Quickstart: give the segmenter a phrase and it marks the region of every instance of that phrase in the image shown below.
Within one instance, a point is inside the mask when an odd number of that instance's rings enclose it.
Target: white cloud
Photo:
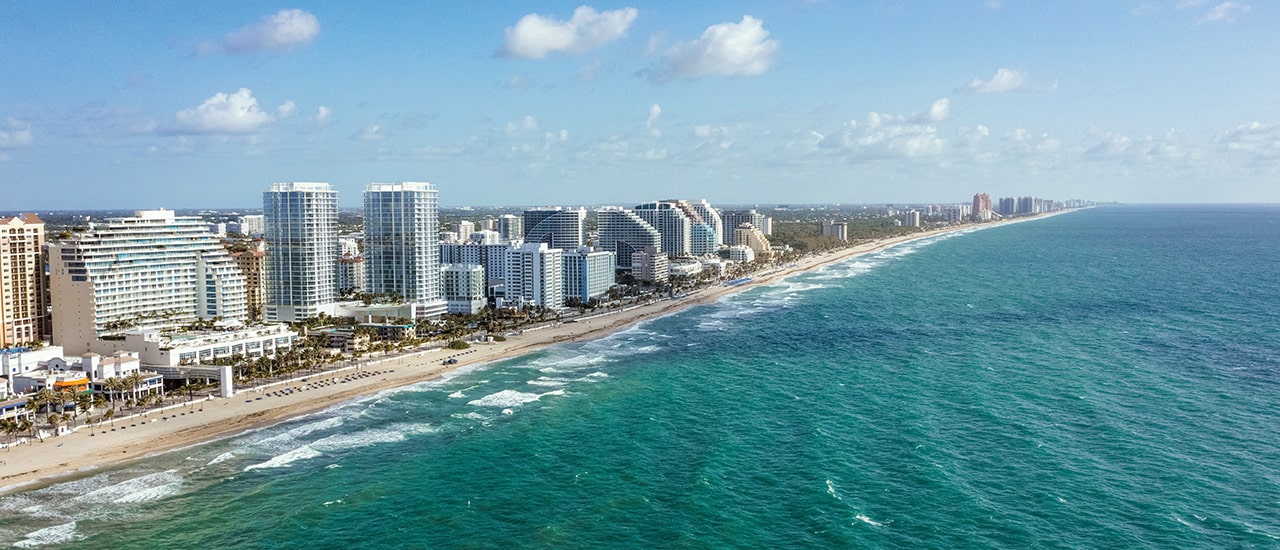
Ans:
[[[0,128],[0,151],[9,150],[27,146],[34,142],[34,138],[29,125],[13,118],[8,118]]]
[[[318,125],[326,125],[330,122],[332,114],[332,108],[322,105],[317,108],[317,112],[314,119]]]
[[[502,56],[529,59],[541,59],[552,53],[582,53],[599,48],[624,36],[638,14],[638,10],[631,7],[615,10],[599,12],[588,6],[580,6],[575,10],[571,19],[564,21],[535,14],[524,15],[514,26],[505,29],[504,44],[499,52]]]
[[[970,85],[965,89],[969,92],[981,94],[1002,93],[1014,90],[1022,86],[1025,80],[1025,75],[1022,71],[1000,68],[990,80],[985,81],[978,79],[973,80]]]
[[[535,118],[530,115],[526,115],[520,119],[507,123],[505,128],[507,135],[516,135],[527,132],[537,130],[539,126]]]
[[[277,14],[264,17],[259,21],[230,33],[223,39],[222,48],[229,53],[253,53],[266,51],[285,52],[310,43],[320,33],[320,24],[315,15],[299,9],[280,10]],[[208,43],[202,45],[200,49],[208,49]]]
[[[984,5],[987,9],[994,10],[998,10],[1002,8],[1003,4],[1002,0],[985,0]]]
[[[251,134],[272,123],[274,118],[270,113],[262,111],[249,89],[241,88],[236,92],[229,94],[220,92],[206,100],[198,107],[178,111],[175,116],[178,132],[192,134]]]
[[[382,141],[386,139],[385,129],[378,124],[371,124],[353,134],[352,139],[361,141],[374,142]]]
[[[277,108],[277,116],[282,119],[290,117],[297,111],[297,104],[291,100],[288,100]]]
[[[752,76],[764,73],[771,67],[781,43],[775,39],[768,39],[769,32],[764,29],[762,20],[746,15],[739,23],[726,22],[708,27],[697,40],[678,43],[662,54],[661,59],[643,73],[653,82],[659,84],[678,79],[697,79],[709,76]]]
[[[645,126],[653,137],[661,137],[661,130],[654,127],[654,124],[660,116],[662,112],[660,105],[655,103],[649,108],[649,115],[645,123]]]
[[[948,98],[942,98],[935,101],[932,105],[928,114],[928,120],[935,122],[945,120],[950,115],[950,103]]]
[[[1251,10],[1249,5],[1233,1],[1227,1],[1213,7],[1205,14],[1199,20],[1204,23],[1232,23],[1239,17]]]

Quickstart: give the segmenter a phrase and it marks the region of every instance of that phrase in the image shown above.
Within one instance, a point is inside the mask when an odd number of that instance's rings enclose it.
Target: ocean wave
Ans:
[[[24,539],[13,544],[14,547],[27,548],[64,543],[86,538],[77,531],[77,521],[70,522],[41,529],[26,534]]]
[[[518,406],[530,402],[538,400],[542,394],[520,392],[515,390],[508,389],[471,401],[468,404],[475,406],[502,408],[508,408]]]
[[[260,463],[247,466],[242,470],[245,472],[261,469],[287,467],[298,461],[321,456],[321,452],[313,448],[309,445],[304,445]]]

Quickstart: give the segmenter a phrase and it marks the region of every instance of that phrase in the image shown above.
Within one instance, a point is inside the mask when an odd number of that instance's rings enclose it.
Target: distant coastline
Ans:
[[[530,329],[503,342],[477,345],[472,351],[456,357],[457,363],[443,365],[445,358],[458,354],[451,350],[421,351],[400,356],[374,359],[347,368],[314,376],[305,376],[243,392],[229,398],[212,398],[173,406],[95,427],[81,426],[73,433],[0,451],[0,494],[28,489],[167,452],[224,439],[312,414],[357,398],[437,379],[454,370],[479,368],[488,363],[517,357],[557,344],[597,339],[642,322],[669,315],[831,264],[896,246],[945,234],[1034,220],[1072,211],[1068,210],[976,225],[962,225],[869,242],[800,259],[797,263],[756,274],[741,284],[705,288],[683,296],[628,309],[585,317],[578,321]]]

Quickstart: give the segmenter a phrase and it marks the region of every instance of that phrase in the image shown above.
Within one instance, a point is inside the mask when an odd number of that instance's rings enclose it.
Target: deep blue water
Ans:
[[[662,318],[594,342],[567,345],[458,374],[446,380],[384,393],[278,426],[0,500],[0,542],[95,548],[432,547],[436,548],[1107,547],[1280,547],[1280,208],[1259,206],[1099,208],[911,243]]]

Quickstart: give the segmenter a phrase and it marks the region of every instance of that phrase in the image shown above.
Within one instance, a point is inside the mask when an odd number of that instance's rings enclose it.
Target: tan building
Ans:
[[[0,219],[0,350],[30,342],[40,341],[49,331],[47,315],[46,287],[43,249],[45,242],[44,222],[34,214],[28,213]]]
[[[743,223],[734,230],[734,244],[747,246],[752,249],[757,259],[768,259],[772,257],[772,251],[770,243],[761,230],[747,223]]]
[[[250,322],[260,322],[266,295],[266,260],[265,243],[260,239],[251,241],[249,250],[241,252],[230,253],[243,274],[245,279],[246,304]]]

